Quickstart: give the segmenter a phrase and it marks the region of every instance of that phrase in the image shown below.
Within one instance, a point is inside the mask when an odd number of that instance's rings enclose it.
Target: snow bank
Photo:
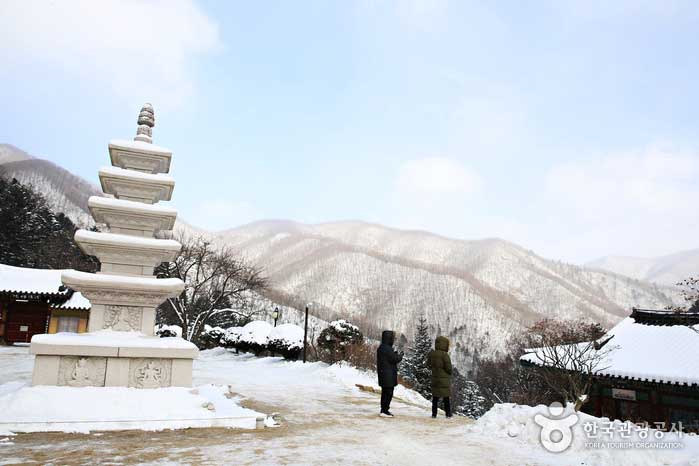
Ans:
[[[571,405],[567,406],[562,414],[554,417],[547,406],[541,405],[534,407],[506,403],[497,404],[467,429],[468,433],[483,434],[489,437],[497,437],[508,443],[516,443],[521,448],[529,448],[532,452],[550,460],[557,457],[565,464],[617,465],[622,464],[649,466],[673,464],[699,466],[699,436],[688,434],[682,434],[646,429],[644,438],[641,429],[631,423],[594,417],[581,412],[575,413]],[[572,443],[569,448],[560,453],[550,453],[543,447],[541,440],[542,426],[534,420],[536,415],[543,416],[549,419],[564,419],[577,414],[578,420],[572,427]],[[654,443],[663,443],[667,446],[648,447]]]
[[[145,430],[159,430],[198,427],[225,427],[251,429],[256,428],[258,419],[264,420],[263,414],[241,407],[227,386],[213,385],[203,385],[194,389],[179,387],[152,389],[142,389],[119,387],[68,387],[38,386],[30,387],[13,382],[0,385],[0,436],[16,432],[41,432],[48,431],[81,432],[134,429]]]

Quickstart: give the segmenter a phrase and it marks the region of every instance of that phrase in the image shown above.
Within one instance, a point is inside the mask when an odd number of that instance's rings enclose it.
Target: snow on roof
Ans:
[[[631,317],[627,317],[608,332],[607,336],[613,336],[606,345],[599,349],[600,352],[607,352],[600,364],[596,375],[624,378],[642,381],[690,385],[699,384],[699,324],[691,326],[685,325],[645,325],[637,322]],[[541,366],[543,359],[539,350],[534,350],[520,357],[521,361]]]
[[[0,292],[17,292],[39,294],[66,295],[67,291],[60,291],[59,288],[62,284],[61,279],[61,275],[65,270],[34,269],[30,268],[17,267],[0,264]]]
[[[56,309],[85,310],[90,310],[91,306],[90,301],[86,298],[79,292],[74,292],[68,300],[63,303],[51,306],[51,307]]]
[[[62,284],[61,275],[69,269],[38,269],[18,267],[0,264],[0,292],[13,293],[23,293],[45,295],[49,295],[59,298],[69,298],[64,303],[54,303],[51,307],[59,309],[81,309],[88,310],[92,307],[90,301],[78,292],[72,292],[67,289],[60,291]]]

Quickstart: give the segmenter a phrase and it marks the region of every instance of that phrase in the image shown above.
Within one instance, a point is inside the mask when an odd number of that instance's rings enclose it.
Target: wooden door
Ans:
[[[30,342],[33,335],[45,333],[48,314],[48,305],[45,303],[35,303],[13,302],[9,304],[7,315],[5,339],[8,344],[22,342],[26,343]]]

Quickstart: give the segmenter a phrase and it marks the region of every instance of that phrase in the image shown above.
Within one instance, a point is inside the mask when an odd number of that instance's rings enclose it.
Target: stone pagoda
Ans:
[[[96,222],[107,226],[109,232],[77,231],[74,238],[84,252],[98,257],[102,267],[97,274],[66,270],[62,275],[63,284],[83,294],[92,303],[87,334],[60,333],[49,335],[36,335],[32,338],[31,352],[36,355],[32,385],[87,386],[117,386],[143,388],[178,386],[191,386],[193,360],[199,353],[195,345],[178,337],[162,338],[154,336],[155,308],[169,298],[177,296],[185,287],[180,279],[158,279],[153,276],[154,268],[162,262],[172,261],[182,246],[175,240],[156,238],[156,233],[172,231],[177,214],[174,209],[158,205],[158,201],[170,201],[175,182],[168,174],[172,155],[171,151],[152,144],[152,128],[155,124],[153,107],[146,103],[139,114],[137,134],[133,141],[113,140],[108,147],[112,166],[98,170],[103,192],[114,197],[92,196],[87,203]]]

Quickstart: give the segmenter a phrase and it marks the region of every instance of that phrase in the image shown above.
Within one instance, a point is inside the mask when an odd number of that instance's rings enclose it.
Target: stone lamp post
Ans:
[[[118,386],[142,388],[177,386],[191,386],[193,360],[199,354],[196,346],[180,337],[162,338],[154,336],[155,308],[168,298],[177,296],[185,287],[180,279],[156,279],[152,272],[159,263],[173,260],[182,246],[176,241],[156,238],[156,233],[172,230],[177,214],[174,209],[157,204],[171,199],[175,181],[168,175],[172,152],[152,144],[152,127],[156,124],[151,104],[145,104],[139,114],[137,134],[133,141],[114,140],[109,143],[111,166],[98,170],[103,192],[113,197],[92,196],[87,203],[96,222],[107,226],[109,232],[77,231],[74,238],[84,252],[99,257],[101,270],[96,275],[72,270],[62,273],[62,284],[80,292],[91,301],[88,334],[61,333],[49,335],[36,335],[32,338],[31,352],[36,355],[32,385],[93,386]]]

